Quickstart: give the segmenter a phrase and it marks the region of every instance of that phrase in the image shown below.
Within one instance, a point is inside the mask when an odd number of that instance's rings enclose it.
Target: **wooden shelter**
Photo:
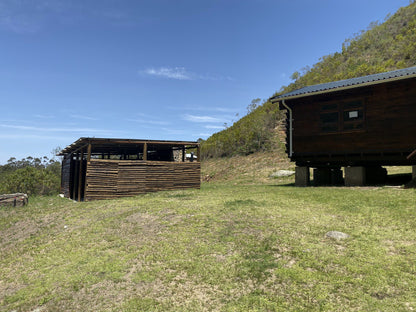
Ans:
[[[416,67],[317,85],[310,86],[270,98],[272,102],[279,103],[282,108],[286,109],[287,123],[287,152],[290,158],[297,166],[296,185],[307,185],[309,181],[309,168],[315,168],[314,179],[318,183],[329,184],[342,181],[341,167],[345,167],[345,184],[350,185],[362,185],[386,173],[380,166],[397,165],[416,166]]]
[[[61,191],[65,197],[80,201],[87,200],[104,199],[122,197],[163,190],[169,190],[200,187],[200,163],[193,159],[186,161],[185,156],[187,151],[194,151],[198,160],[199,152],[199,143],[195,142],[122,139],[92,138],[82,137],[61,151],[59,156],[63,156],[61,176]]]

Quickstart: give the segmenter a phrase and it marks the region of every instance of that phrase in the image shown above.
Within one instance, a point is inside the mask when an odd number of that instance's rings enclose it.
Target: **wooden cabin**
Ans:
[[[163,190],[171,190],[200,187],[200,164],[197,157],[188,162],[185,157],[187,151],[191,151],[199,157],[199,143],[195,142],[122,139],[92,138],[82,137],[61,151],[59,156],[63,156],[61,176],[61,191],[65,197],[79,201],[114,198],[134,195]]]
[[[345,167],[345,185],[362,185],[375,180],[387,173],[381,166],[413,166],[413,175],[416,176],[416,66],[384,73],[310,86],[271,98],[270,102],[279,103],[281,109],[286,109],[287,152],[290,159],[296,163],[296,185],[309,185],[309,168],[314,168],[314,180],[319,184],[339,183],[343,181],[341,167]]]

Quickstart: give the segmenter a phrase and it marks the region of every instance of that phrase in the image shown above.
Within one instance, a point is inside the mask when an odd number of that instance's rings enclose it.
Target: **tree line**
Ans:
[[[38,159],[30,156],[19,160],[14,157],[10,158],[5,165],[0,165],[0,194],[15,193],[25,193],[29,195],[46,195],[59,194],[60,188],[61,162],[53,158],[49,159],[46,155]]]

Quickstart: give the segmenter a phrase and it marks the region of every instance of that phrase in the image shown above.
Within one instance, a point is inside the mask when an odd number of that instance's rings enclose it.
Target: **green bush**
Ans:
[[[29,157],[18,161],[14,158],[10,158],[7,164],[3,166],[0,166],[0,193],[26,193],[29,195],[50,195],[59,193],[60,189],[60,162],[55,160],[49,160],[46,156],[41,159]]]

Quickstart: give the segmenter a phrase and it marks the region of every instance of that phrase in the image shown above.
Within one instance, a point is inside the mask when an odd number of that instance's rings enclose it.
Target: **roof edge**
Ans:
[[[281,100],[289,100],[318,95],[340,91],[357,88],[380,84],[407,79],[416,78],[416,67],[411,67],[403,70],[408,70],[414,68],[415,72],[414,73],[382,79],[378,79],[371,81],[360,83],[355,83],[348,85],[337,87],[329,88],[324,90],[320,90],[285,96],[285,94],[271,97],[269,101],[273,103],[279,102]],[[375,77],[379,75],[396,72],[401,70],[397,70],[395,71],[388,72],[377,74],[371,75],[348,79],[344,80],[334,81],[339,83],[343,81],[349,81],[352,79],[356,79],[374,76]],[[324,85],[327,83],[322,83],[324,84],[320,84],[309,86],[310,87]],[[287,94],[297,91],[296,90],[286,93]],[[302,90],[302,88],[297,90]]]

